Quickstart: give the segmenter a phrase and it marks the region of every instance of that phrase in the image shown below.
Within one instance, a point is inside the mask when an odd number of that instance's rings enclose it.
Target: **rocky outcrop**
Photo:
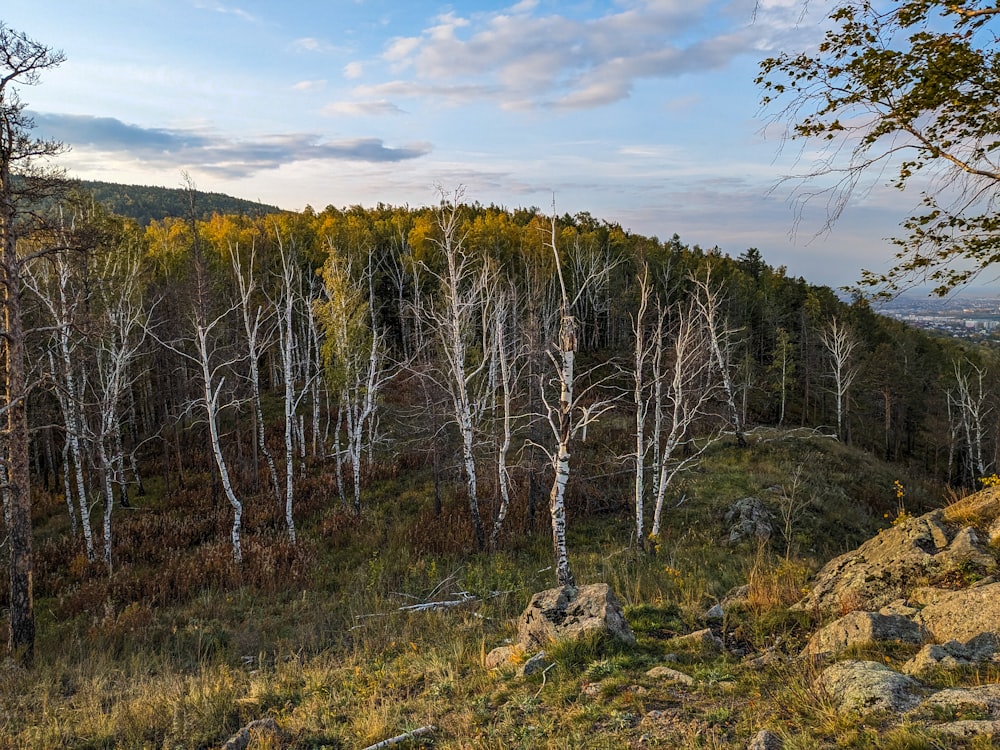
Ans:
[[[921,685],[911,677],[895,671],[880,663],[868,661],[843,661],[826,668],[817,678],[816,686],[827,693],[841,710],[851,710],[863,713],[874,711],[903,712],[916,707],[921,702]]]
[[[783,750],[784,744],[779,736],[770,730],[764,729],[758,732],[751,740],[747,746],[747,750]]]
[[[969,525],[958,527],[946,522],[943,511],[935,511],[909,520],[884,530],[855,550],[833,559],[817,574],[813,588],[794,608],[824,611],[877,610],[893,601],[907,596],[908,592],[949,571],[971,571],[992,572],[996,567],[995,557],[986,546],[977,530]]]
[[[937,642],[952,640],[965,641],[985,633],[1000,637],[1000,582],[956,591],[937,590],[933,592],[921,591],[927,603],[914,618],[929,632]]]
[[[838,652],[854,645],[863,645],[878,642],[893,642],[920,643],[924,640],[925,632],[921,626],[905,616],[897,615],[887,615],[871,612],[852,612],[826,626],[814,634],[803,651],[801,656],[822,656]]]
[[[901,667],[906,674],[918,675],[933,669],[956,669],[981,663],[992,659],[1000,647],[1000,643],[993,634],[985,633],[977,636],[964,643],[952,640],[939,644],[927,644],[912,658]]]

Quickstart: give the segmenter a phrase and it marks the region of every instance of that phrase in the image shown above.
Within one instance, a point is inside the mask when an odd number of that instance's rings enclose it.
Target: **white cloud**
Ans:
[[[356,79],[362,76],[363,72],[363,63],[354,61],[356,62],[351,62],[344,66],[343,73],[344,77],[348,79]]]
[[[381,57],[396,74],[409,70],[424,94],[445,96],[453,101],[460,90],[471,99],[488,96],[504,108],[543,107],[582,109],[601,107],[628,98],[639,80],[668,78],[727,66],[737,56],[753,52],[778,32],[761,16],[751,25],[753,8],[741,0],[724,8],[742,8],[733,21],[725,21],[719,7],[704,0],[622,0],[615,10],[586,20],[568,15],[538,15],[539,3],[531,0],[517,3],[505,11],[461,17],[451,13],[438,16],[419,35],[394,38],[385,48]],[[717,29],[706,37],[704,27]]]
[[[312,37],[304,37],[294,41],[293,46],[298,50],[306,52],[328,52],[336,50],[335,46],[325,41]]]
[[[323,109],[323,114],[334,115],[363,116],[379,116],[404,114],[404,110],[388,100],[371,101],[335,102],[328,105]]]
[[[318,91],[325,88],[327,82],[324,80],[305,80],[296,83],[292,86],[293,90],[307,92]]]

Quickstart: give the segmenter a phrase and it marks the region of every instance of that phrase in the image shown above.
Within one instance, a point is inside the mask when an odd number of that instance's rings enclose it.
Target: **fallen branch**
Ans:
[[[406,733],[390,738],[381,741],[362,749],[365,750],[379,750],[411,739],[415,739],[433,733],[437,728],[431,724]]]
[[[397,611],[410,611],[410,612],[449,608],[466,604],[478,600],[474,595],[464,591],[457,594],[460,598],[455,600],[435,601],[427,602],[399,607]]]

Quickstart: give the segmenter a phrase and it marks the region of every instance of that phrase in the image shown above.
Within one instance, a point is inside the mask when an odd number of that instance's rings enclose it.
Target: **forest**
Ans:
[[[349,207],[247,215],[206,212],[196,187],[186,186],[187,215],[141,223],[109,212],[85,190],[64,197],[53,222],[21,244],[34,551],[33,595],[39,604],[37,660],[92,659],[95,647],[115,662],[162,663],[166,674],[187,663],[212,680],[235,659],[256,663],[271,649],[302,648],[322,659],[352,651],[369,666],[403,637],[432,639],[389,617],[380,635],[351,633],[404,593],[427,606],[484,601],[507,613],[527,588],[592,579],[603,548],[625,557],[601,574],[625,587],[633,613],[670,592],[693,608],[748,568],[767,591],[765,613],[795,597],[812,567],[892,518],[926,506],[945,486],[974,488],[994,473],[997,447],[993,351],[925,333],[875,313],[868,301],[790,277],[750,247],[738,256],[630,232],[590,216],[479,205],[455,189],[430,207]],[[716,562],[720,502],[767,484],[778,488],[784,528],[774,548]],[[231,712],[178,728],[175,702],[172,730],[151,716],[133,744],[188,735],[218,738],[251,716]],[[309,592],[343,598],[335,616],[324,608],[287,618]],[[242,607],[279,607],[266,624],[247,626]],[[350,736],[377,738],[391,729],[389,716]],[[107,732],[120,735],[123,709],[111,709]],[[43,745],[62,735],[48,722]],[[158,705],[148,694],[125,706]],[[679,611],[664,604],[653,621]],[[181,614],[208,606],[213,615]]]
[[[979,544],[974,515],[996,499],[1000,433],[996,349],[928,334],[879,314],[875,298],[790,276],[751,246],[736,252],[644,235],[587,213],[560,213],[558,194],[547,208],[485,205],[460,186],[439,187],[432,206],[361,205],[290,211],[200,190],[186,173],[181,190],[70,181],[53,164],[64,145],[40,137],[16,87],[33,85],[65,56],[0,23],[0,353],[2,357],[0,484],[8,574],[0,583],[9,643],[0,668],[0,748],[381,748],[399,744],[463,748],[775,747],[800,748],[993,748],[997,696],[976,706],[924,703],[924,715],[841,711],[823,687],[807,646],[825,614],[797,606],[819,567],[872,538],[875,546],[918,529],[915,558],[962,544],[979,556],[913,581],[950,592],[991,583],[996,569],[996,513],[977,519],[993,546]],[[791,138],[822,139],[836,156],[801,176],[808,196],[817,177],[831,177],[830,222],[836,220],[869,170],[883,168],[901,190],[921,170],[947,178],[924,192],[890,272],[861,279],[891,292],[920,281],[950,292],[996,260],[995,38],[983,31],[996,7],[902,2],[890,13],[863,3],[838,5],[816,54],[785,52],[759,63],[763,102]],[[524,669],[536,657],[513,648],[514,624],[532,593],[607,583],[633,636],[626,644],[601,636],[548,643],[538,673]],[[923,644],[878,639],[843,650],[884,672],[916,657]],[[991,689],[1000,679],[996,658],[974,663],[925,677],[941,694],[963,682]],[[900,598],[886,615],[847,597],[833,614],[889,619],[923,613]],[[939,721],[979,728],[942,741]],[[967,524],[948,541],[941,518]],[[488,659],[508,647],[509,664]]]
[[[484,546],[486,525],[495,526],[494,546],[511,501],[536,509],[554,432],[558,433],[560,389],[570,385],[552,354],[579,354],[570,421],[581,427],[606,410],[633,423],[637,448],[629,458],[607,456],[622,472],[638,473],[636,498],[661,498],[670,481],[709,441],[765,425],[814,428],[947,482],[969,484],[990,472],[997,456],[990,417],[990,353],[934,338],[878,315],[859,296],[847,305],[832,291],[768,266],[754,247],[735,258],[680,242],[639,236],[585,215],[553,217],[534,209],[511,210],[463,203],[455,192],[433,208],[356,207],[252,217],[216,214],[205,220],[172,217],[142,226],[92,206],[82,210],[57,243],[80,249],[37,256],[26,265],[26,311],[33,381],[46,385],[31,393],[32,461],[43,487],[63,490],[89,559],[96,555],[88,509],[96,496],[105,508],[104,559],[111,566],[111,508],[144,490],[140,465],[154,462],[166,488],[187,482],[182,446],[203,445],[216,466],[215,486],[239,512],[239,497],[267,487],[294,538],[294,481],[312,460],[335,467],[339,499],[361,512],[364,477],[418,445],[446,455],[427,458],[463,475],[476,546]],[[564,316],[576,326],[571,347],[559,341]],[[279,410],[278,436],[263,414]],[[537,489],[511,499],[512,485]],[[652,468],[650,488],[641,479]]]
[[[212,498],[231,507],[229,538],[235,564],[243,560],[243,511],[277,513],[293,546],[302,485],[324,476],[330,501],[361,517],[369,481],[419,465],[433,467],[436,514],[445,494],[462,495],[466,511],[447,532],[475,549],[501,548],[514,530],[510,518],[529,523],[549,510],[559,581],[572,581],[565,546],[566,509],[631,510],[637,545],[655,544],[678,484],[713,444],[724,439],[746,446],[747,435],[765,426],[823,433],[944,483],[967,487],[992,472],[996,459],[991,352],[936,338],[879,315],[859,296],[846,303],[834,292],[769,266],[753,247],[733,259],[719,251],[641,236],[584,214],[571,216],[467,203],[461,190],[441,194],[439,206],[416,209],[386,206],[258,215],[220,214],[198,219],[200,195],[188,186],[189,216],[139,223],[110,213],[82,191],[66,224],[24,248],[25,325],[28,332],[30,453],[37,489],[65,496],[69,543],[65,548],[114,571],[121,560],[119,507],[128,510],[154,480],[168,497],[209,474]],[[589,431],[601,437],[583,466],[569,460]],[[586,494],[600,476],[616,489],[597,500]]]

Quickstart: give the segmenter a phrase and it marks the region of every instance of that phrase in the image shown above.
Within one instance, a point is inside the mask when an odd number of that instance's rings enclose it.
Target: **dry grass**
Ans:
[[[786,544],[723,546],[722,512],[730,501],[780,482],[797,463],[798,445],[768,445],[742,451],[718,451],[680,490],[688,498],[669,515],[657,555],[643,554],[632,545],[626,486],[607,485],[599,503],[587,492],[572,497],[569,546],[578,581],[607,581],[618,594],[638,637],[638,647],[622,650],[598,641],[558,650],[546,675],[519,679],[513,670],[485,671],[484,653],[513,635],[511,623],[533,592],[551,586],[550,539],[543,525],[533,532],[522,507],[503,551],[487,555],[469,552],[470,533],[461,496],[446,493],[443,514],[433,513],[433,485],[426,476],[389,472],[371,487],[362,517],[340,510],[327,477],[313,476],[303,496],[298,547],[286,543],[279,515],[251,496],[243,569],[233,568],[226,540],[228,516],[190,485],[176,499],[152,498],[146,510],[124,517],[118,529],[118,567],[112,576],[81,558],[55,521],[40,520],[48,535],[39,539],[38,663],[33,673],[0,666],[0,749],[216,747],[251,720],[272,716],[288,734],[284,740],[262,735],[251,747],[353,748],[432,723],[440,729],[426,743],[438,748],[741,748],[761,726],[779,727],[788,747],[905,747],[900,734],[891,746],[854,721],[836,716],[801,670],[751,667],[725,656],[681,664],[699,680],[690,689],[652,680],[644,672],[663,659],[668,638],[703,626],[703,613],[735,585],[749,583],[745,605],[732,607],[725,624],[729,636],[753,649],[796,648],[805,617],[786,611],[822,558],[780,558]],[[795,520],[801,550],[834,544],[825,530],[845,518],[842,547],[862,533],[864,519],[882,518],[877,503],[837,482],[852,475],[854,456],[836,447],[816,460],[812,481],[822,500]],[[461,592],[472,592],[477,602],[441,611],[405,612],[401,606]],[[885,467],[870,485],[891,487],[893,473]],[[53,501],[40,505],[55,516],[63,506]]]

